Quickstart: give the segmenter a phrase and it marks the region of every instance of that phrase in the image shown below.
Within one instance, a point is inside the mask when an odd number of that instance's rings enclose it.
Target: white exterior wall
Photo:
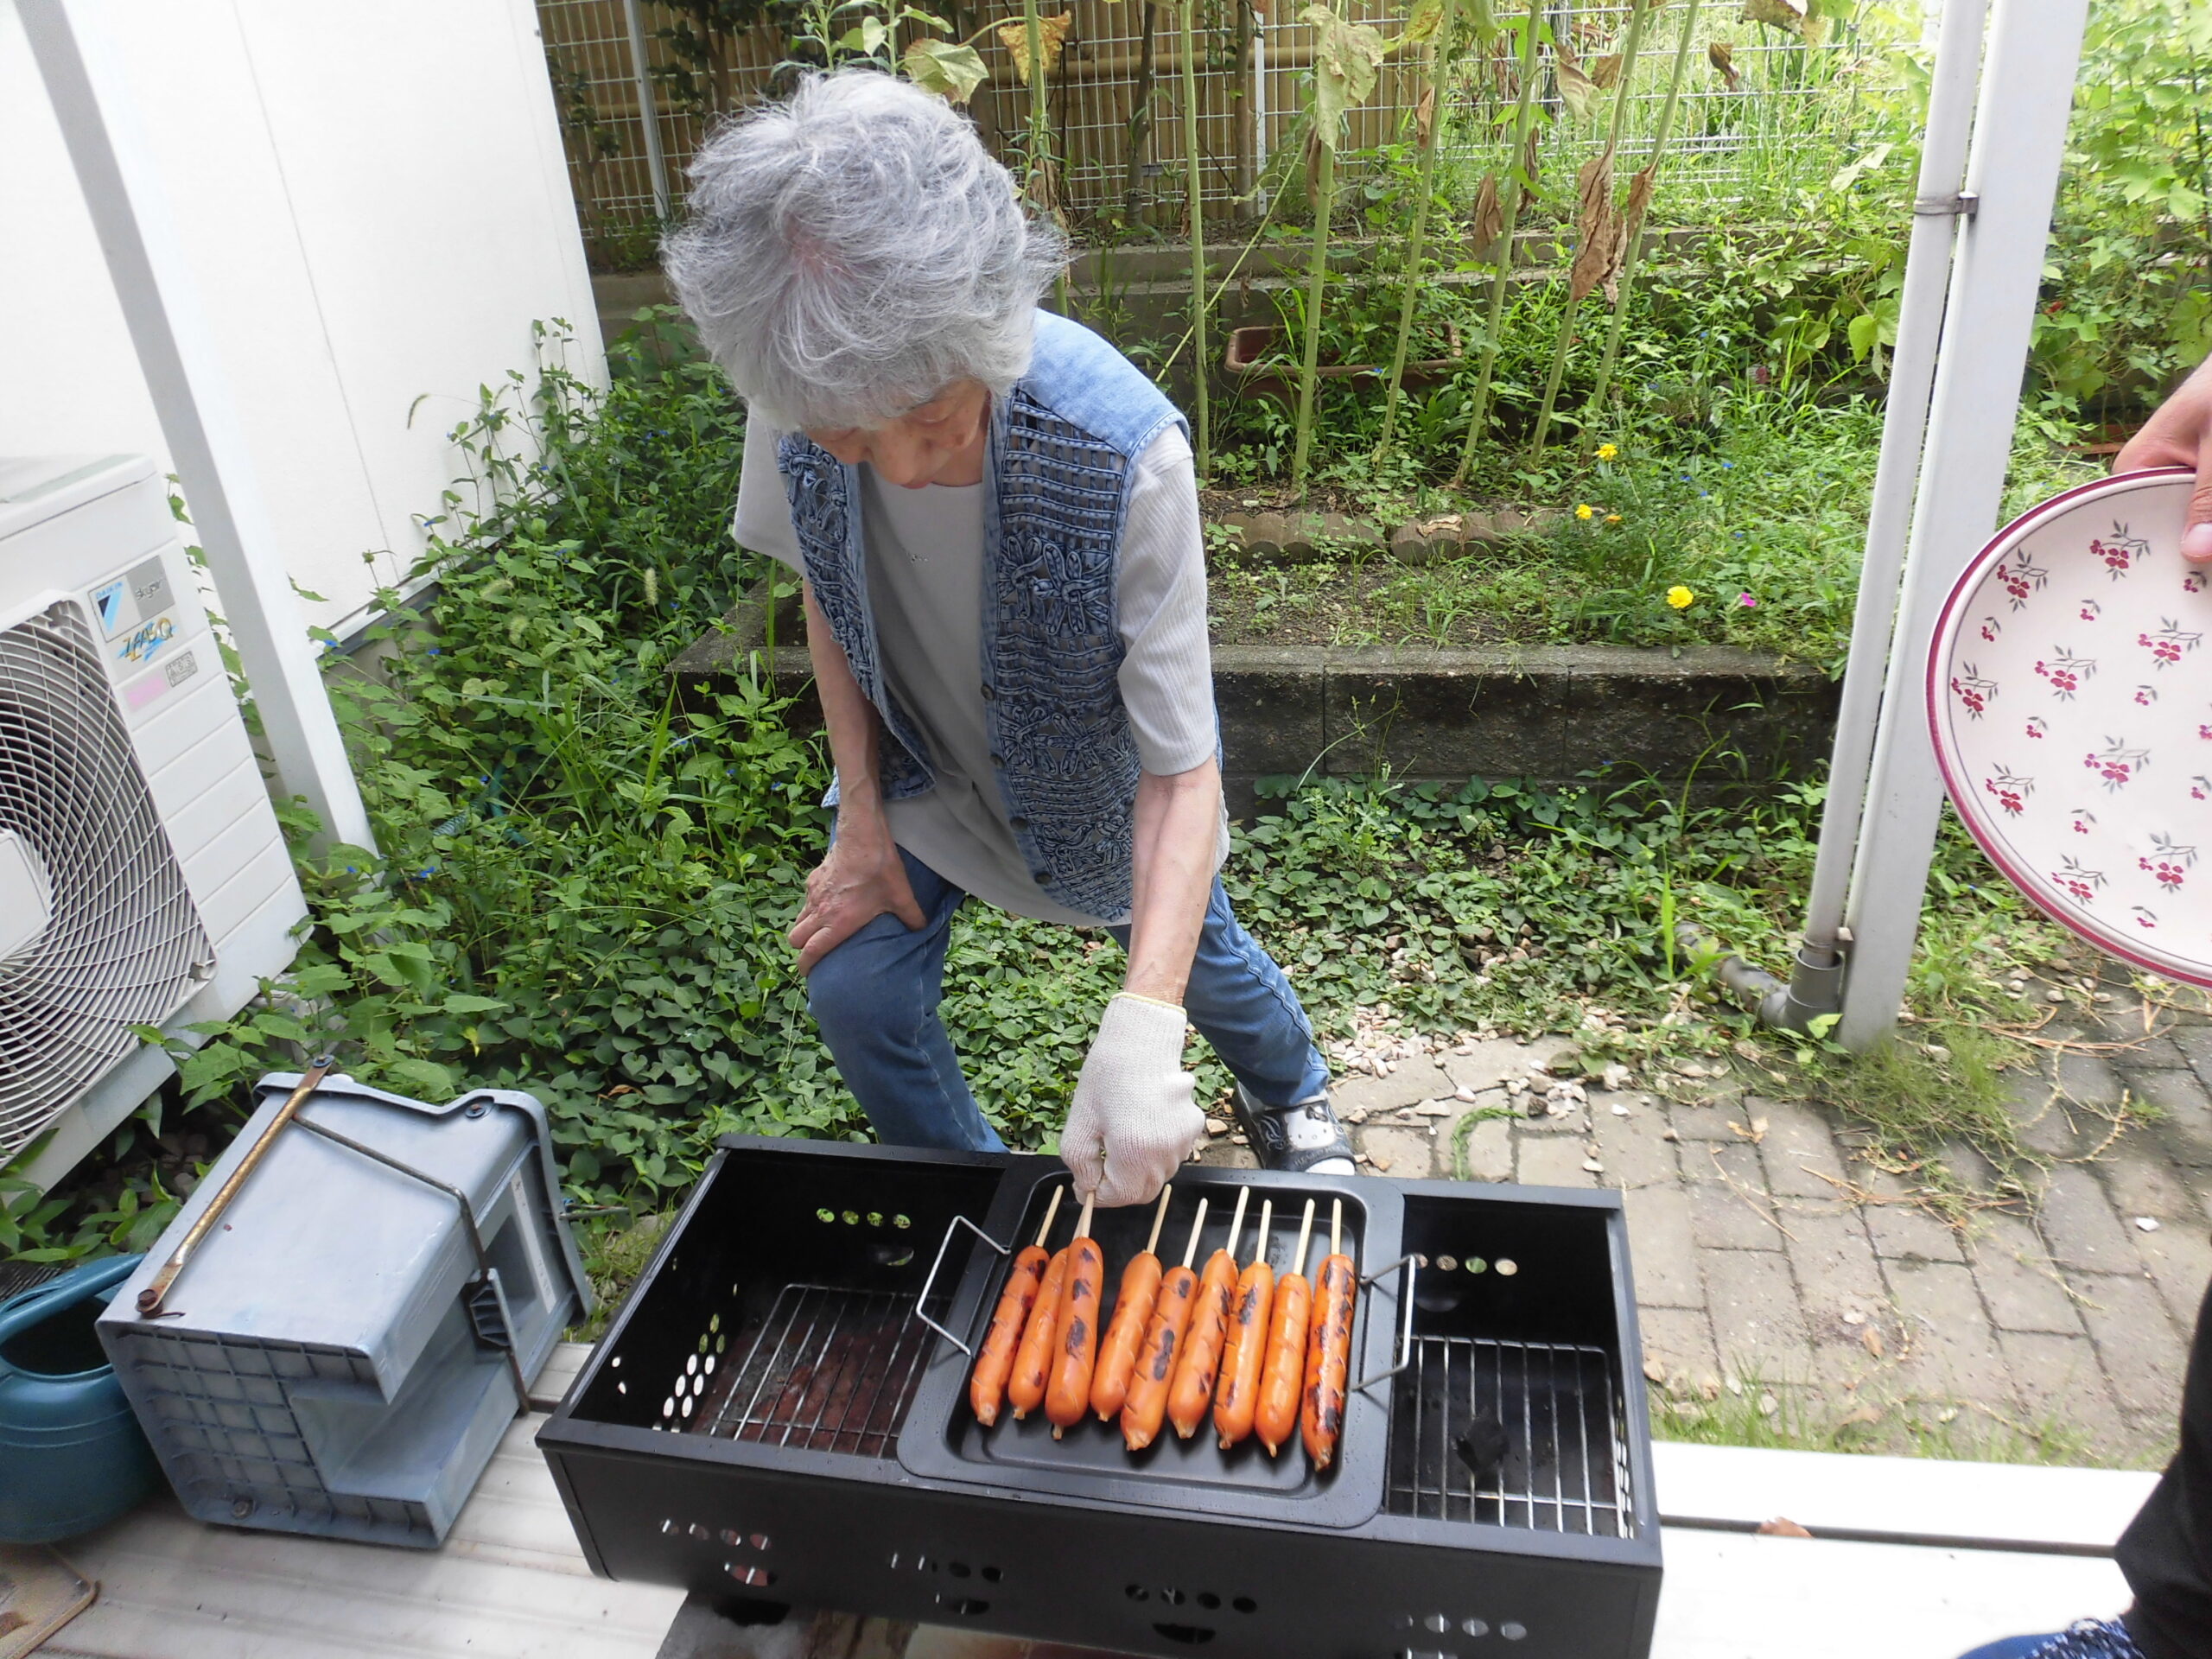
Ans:
[[[532,322],[561,318],[574,325],[568,366],[600,380],[604,360],[531,0],[79,0],[118,48],[132,86],[137,118],[153,146],[290,577],[322,601],[305,605],[310,621],[343,633],[365,618],[376,587],[397,582],[424,546],[418,517],[435,514],[462,461],[446,435],[476,407],[480,388],[533,367]],[[168,452],[66,151],[12,4],[0,3],[0,454]]]

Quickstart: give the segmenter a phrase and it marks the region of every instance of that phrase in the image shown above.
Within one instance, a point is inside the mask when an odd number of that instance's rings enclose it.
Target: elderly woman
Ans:
[[[790,100],[724,127],[696,158],[687,222],[665,247],[668,276],[709,348],[750,410],[734,535],[803,574],[810,649],[836,773],[835,834],[790,935],[827,1046],[881,1140],[893,1144],[996,1150],[938,1014],[951,916],[968,896],[1041,920],[1110,931],[1128,955],[1122,990],[1103,1009],[1059,1141],[1079,1191],[1116,1205],[1153,1198],[1205,1133],[1182,1058],[1187,1017],[1235,1074],[1238,1117],[1267,1166],[1348,1174],[1352,1167],[1305,1013],[1281,970],[1239,925],[1217,875],[1228,850],[1208,651],[1202,536],[1185,423],[1151,381],[1095,334],[1036,306],[1065,254],[1056,233],[1026,219],[1010,179],[960,115],[935,97],[880,73],[849,71],[807,79]]]

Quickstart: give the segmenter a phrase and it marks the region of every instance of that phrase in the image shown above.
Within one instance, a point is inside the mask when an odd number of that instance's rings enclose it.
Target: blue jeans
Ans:
[[[967,895],[902,849],[899,855],[925,925],[912,931],[888,912],[875,918],[820,960],[808,981],[809,1003],[841,1073],[883,1144],[988,1151],[1004,1146],[976,1105],[938,1012],[951,918]],[[1287,1105],[1320,1091],[1328,1081],[1327,1065],[1313,1044],[1310,1023],[1281,970],[1237,922],[1219,880],[1215,880],[1185,996],[1188,1016],[1238,1081],[1263,1105]],[[1130,929],[1109,929],[1126,950]]]

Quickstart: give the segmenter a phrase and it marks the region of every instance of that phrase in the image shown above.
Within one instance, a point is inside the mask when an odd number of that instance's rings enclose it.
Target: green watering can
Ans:
[[[90,1531],[130,1510],[156,1482],[159,1467],[98,1339],[94,1322],[113,1294],[143,1258],[133,1255],[92,1262],[0,1304],[0,1542],[43,1544]]]

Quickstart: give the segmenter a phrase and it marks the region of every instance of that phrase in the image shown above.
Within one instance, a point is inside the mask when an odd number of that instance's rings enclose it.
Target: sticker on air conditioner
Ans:
[[[128,588],[125,579],[118,578],[93,589],[88,597],[99,620],[104,637],[111,639],[136,619],[137,610],[126,604]]]
[[[175,616],[172,612],[144,622],[124,639],[116,652],[118,660],[136,665],[149,662],[177,635],[178,628]]]

